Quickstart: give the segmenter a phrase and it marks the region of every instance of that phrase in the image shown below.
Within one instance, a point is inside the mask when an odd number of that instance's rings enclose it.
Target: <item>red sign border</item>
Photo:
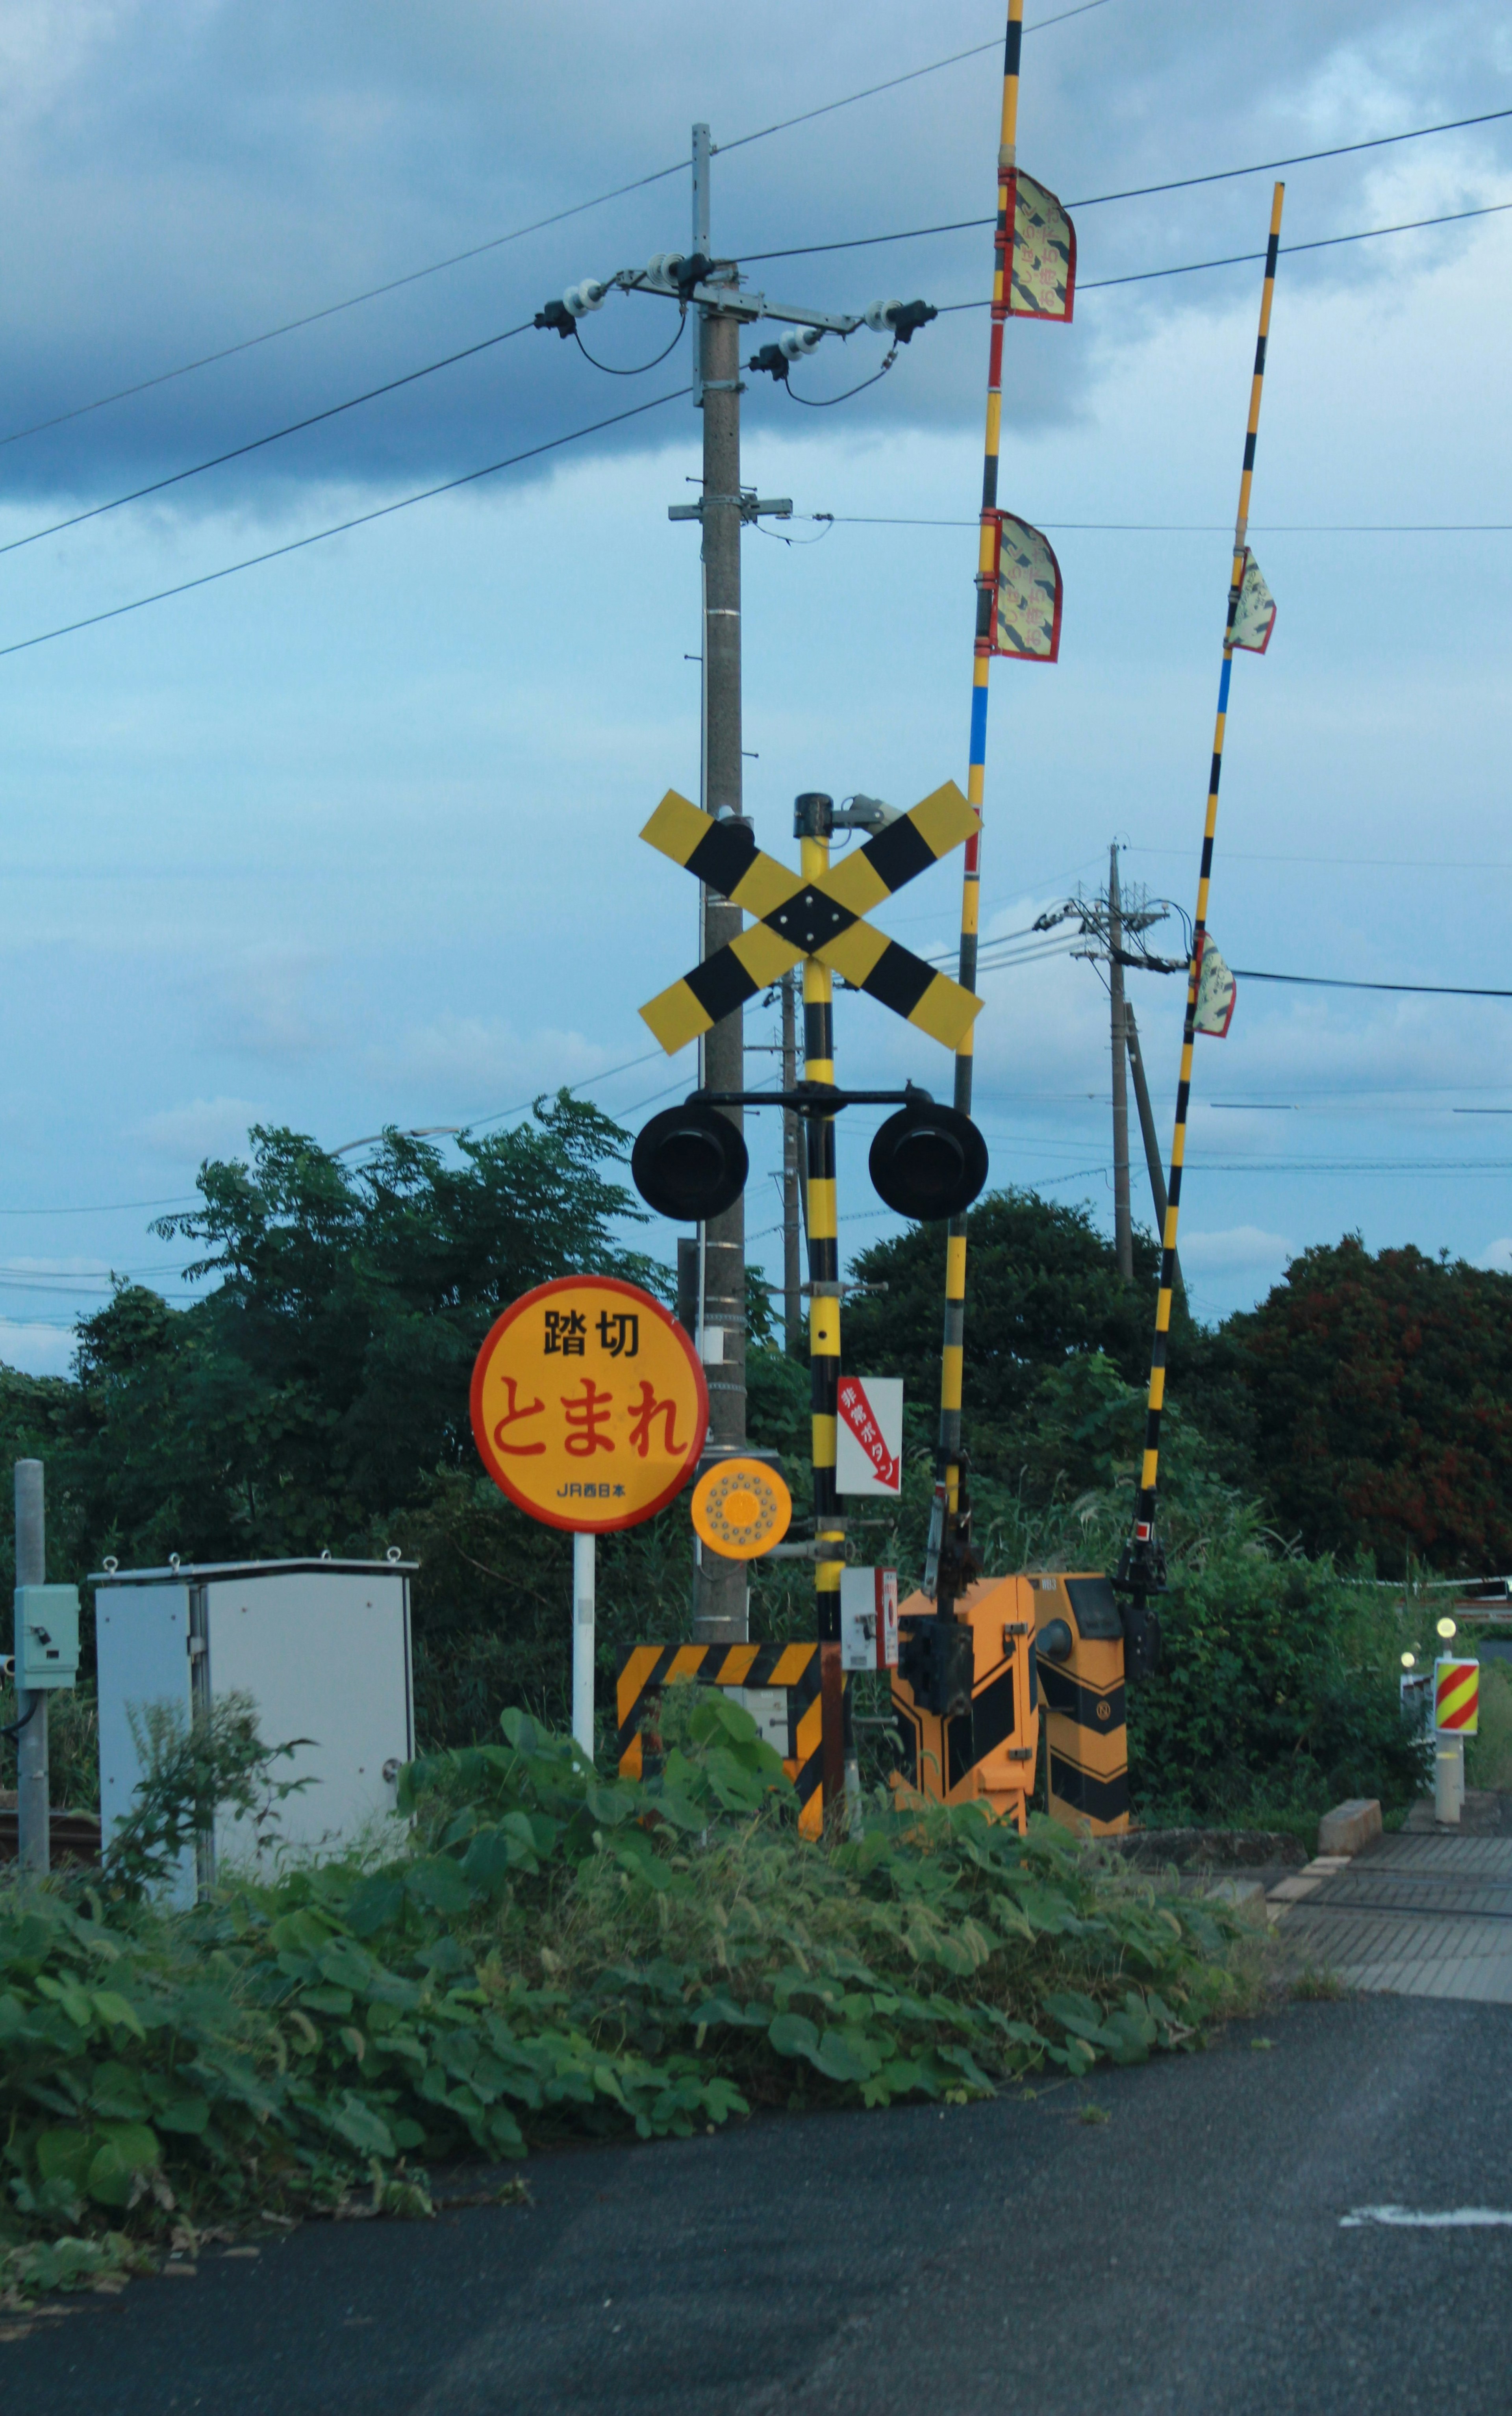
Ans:
[[[689,1337],[669,1310],[650,1293],[624,1279],[581,1273],[549,1280],[518,1298],[494,1321],[478,1351],[470,1385],[469,1409],[475,1442],[488,1476],[522,1513],[536,1521],[564,1532],[597,1534],[616,1532],[646,1521],[665,1507],[686,1486],[703,1451],[709,1423],[709,1401],[705,1374]],[[485,1368],[501,1336],[527,1309],[553,1295],[587,1284],[622,1294],[663,1321],[682,1347],[695,1377],[698,1407],[696,1439],[677,1476],[656,1500],[625,1516],[584,1524],[580,1520],[557,1516],[522,1496],[495,1460],[489,1446],[481,1408]]]

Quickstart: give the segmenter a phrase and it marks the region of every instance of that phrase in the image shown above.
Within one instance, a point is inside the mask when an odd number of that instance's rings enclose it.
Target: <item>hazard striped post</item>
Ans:
[[[1441,1824],[1459,1825],[1465,1793],[1464,1738],[1478,1732],[1479,1664],[1476,1660],[1443,1655],[1434,1662],[1435,1785],[1435,1818]]]
[[[1143,1594],[1160,1582],[1160,1563],[1156,1534],[1159,1442],[1172,1304],[1177,1267],[1177,1234],[1193,1055],[1196,1010],[1204,943],[1233,648],[1233,630],[1245,573],[1249,506],[1285,187],[1278,181],[1274,190],[1234,539],[1232,570],[1188,981],[1147,1407],[1146,1433],[1131,1545],[1126,1552],[1119,1577],[1136,1593]]]
[[[967,796],[977,823],[965,844],[958,981],[965,990],[975,991],[980,884],[980,826],[984,798],[989,683],[995,606],[996,530],[1003,344],[1008,311],[1022,14],[1022,0],[1009,0],[1005,53],[979,545]],[[957,1510],[960,1489],[967,1219],[964,1212],[949,1221],[946,1249],[945,1297],[936,1474],[948,1512]],[[973,1096],[974,1036],[969,1029],[957,1047],[953,1095],[956,1109],[969,1114]],[[936,1606],[941,1618],[954,1613],[947,1580],[942,1579]]]
[[[812,1114],[806,1117],[811,1407],[811,1466],[822,1726],[822,1798],[825,1812],[844,1792],[848,1752],[846,1699],[841,1665],[840,1589],[843,1562],[843,1533],[839,1524],[837,1469],[840,1327],[834,1116]],[[835,1082],[831,970],[814,955],[803,959],[805,1081],[831,1085]],[[829,869],[829,797],[805,796],[796,799],[801,874],[806,883],[817,883]],[[834,1558],[823,1557],[825,1546],[833,1547]]]

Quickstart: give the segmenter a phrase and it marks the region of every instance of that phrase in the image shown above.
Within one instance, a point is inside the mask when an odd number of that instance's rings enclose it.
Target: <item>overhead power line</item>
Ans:
[[[1071,211],[1210,185],[1409,142],[1512,117],[1512,108],[1505,109],[1245,166],[1220,170],[1104,194],[1068,200],[1063,206]],[[749,264],[805,256],[986,228],[995,224],[995,218],[988,216],[896,231],[886,234],[857,237],[758,252],[741,252],[740,261]]]
[[[275,560],[473,483],[683,398],[687,390],[681,387],[557,437],[550,439],[494,462],[375,507],[254,555],[44,632],[0,647],[0,659],[216,582],[247,569]]]
[[[462,264],[689,170],[687,156],[599,194],[563,208],[260,332],[0,437],[0,448],[136,396]],[[725,151],[744,146],[979,55],[1001,50],[1003,38],[980,44],[713,148]],[[1081,0],[1080,5],[1025,29],[1032,33],[1107,4],[1107,0]]]
[[[1280,254],[1291,255],[1449,224],[1512,210],[1512,200],[1368,230],[1357,231],[1279,247]],[[1087,293],[1262,261],[1268,255],[1263,250],[1135,272],[1098,279],[1077,281],[1078,297]],[[990,307],[990,296],[975,300],[938,305],[938,315]]]
[[[605,191],[0,437],[0,448],[68,423],[405,288],[683,173],[689,165],[685,158]],[[1081,209],[1269,172],[1274,167],[1303,164],[1490,123],[1512,113],[1504,110],[1291,156],[1284,159],[1220,171],[1091,197],[1067,204]],[[974,46],[712,148],[731,151],[942,71],[944,68],[1000,50],[1002,38]],[[1081,5],[1025,28],[1026,34],[1048,28],[1106,4],[1106,0],[1081,0]],[[852,248],[844,243],[744,255],[754,260],[800,256],[805,251]],[[945,232],[945,229],[905,231],[904,235],[856,239],[858,242],[905,240],[908,233]],[[986,219],[958,222],[960,226],[981,226],[993,222]]]
[[[1003,53],[1003,38],[1000,34],[989,41],[974,45],[921,68],[896,76],[828,103],[823,104],[730,142],[710,145],[713,154],[724,153],[769,137],[944,70],[947,68],[982,55]],[[1081,0],[1079,5],[1022,28],[1025,35],[1043,30],[1108,4],[1108,0]]]
[[[1356,980],[1344,978],[1291,974],[1233,967],[1236,977],[1279,984],[1406,993],[1507,999],[1512,997],[1512,989]]]
[[[1512,521],[1470,523],[1269,523],[1248,522],[1251,534],[1382,534],[1512,533]],[[1047,519],[1034,523],[1047,533],[1232,534],[1232,523],[1144,523],[1089,521],[1056,521]],[[792,516],[835,525],[968,529],[979,533],[981,519],[867,515],[820,512]],[[1329,861],[1310,858],[1283,860]]]
[[[14,551],[151,495],[320,424],[480,354],[531,329],[533,318],[429,364],[205,460],[165,476],[130,491],[0,544],[0,555]]]

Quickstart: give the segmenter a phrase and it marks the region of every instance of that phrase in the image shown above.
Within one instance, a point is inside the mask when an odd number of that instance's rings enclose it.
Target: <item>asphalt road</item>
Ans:
[[[1017,2408],[1031,2416],[1210,2416],[1512,2410],[1512,2228],[1340,2227],[1359,2205],[1512,2208],[1512,2011],[1491,2006],[1382,1997],[1293,2007],[1232,2031],[1215,2050],[983,2106],[785,2117],[699,2140],[566,2152],[529,2165],[533,2205],[446,2212],[432,2225],[313,2225],[247,2257],[203,2257],[194,2280],[149,2280],[0,2348],[0,2407],[42,2416],[159,2416],[203,2408],[218,2416],[996,2416]]]

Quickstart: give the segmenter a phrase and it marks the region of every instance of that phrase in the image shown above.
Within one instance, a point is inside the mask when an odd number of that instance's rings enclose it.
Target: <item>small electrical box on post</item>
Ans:
[[[15,1589],[15,1684],[18,1691],[33,1692],[71,1687],[76,1684],[80,1651],[80,1611],[78,1589],[70,1584],[21,1585]]]
[[[879,1568],[853,1567],[842,1569],[840,1589],[841,1668],[855,1673],[896,1669],[899,1657],[899,1603],[897,1572]]]

